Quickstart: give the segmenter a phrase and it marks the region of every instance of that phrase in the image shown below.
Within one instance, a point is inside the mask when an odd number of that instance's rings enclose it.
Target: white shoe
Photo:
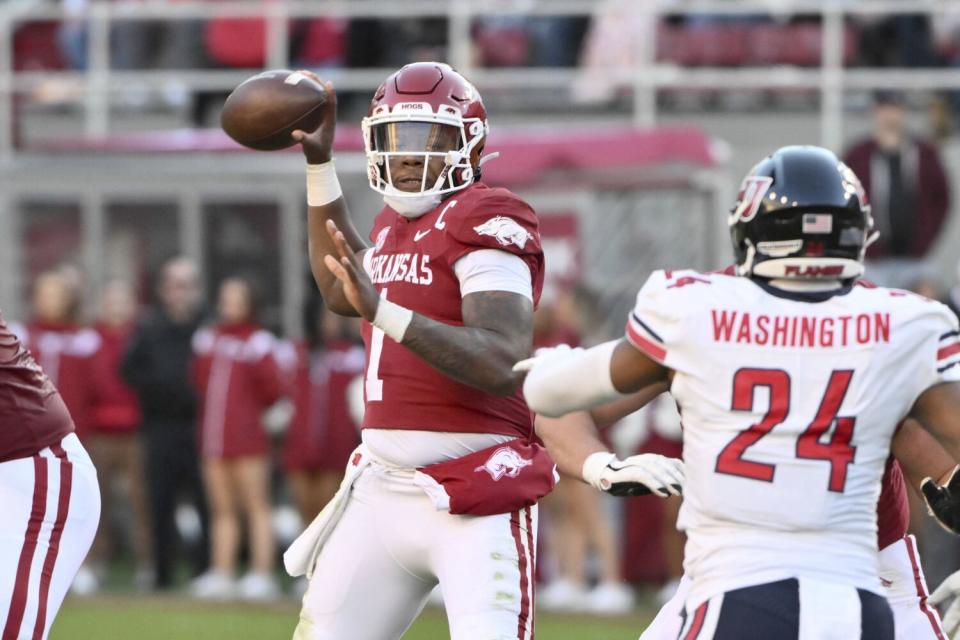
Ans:
[[[583,585],[566,579],[560,578],[549,583],[537,593],[537,604],[546,611],[583,611],[586,607],[586,601],[589,592]]]
[[[602,582],[590,591],[587,597],[587,610],[592,613],[603,615],[620,615],[632,612],[635,601],[633,592],[627,584],[618,582]]]
[[[265,573],[249,572],[240,579],[237,586],[238,595],[244,600],[259,601],[267,601],[274,600],[280,597],[281,593],[279,588],[273,576]]]
[[[190,588],[191,595],[199,599],[218,600],[225,600],[232,599],[236,594],[236,586],[233,580],[228,576],[216,570],[209,570],[192,581]]]
[[[100,581],[95,571],[88,566],[82,565],[79,569],[71,585],[70,590],[72,594],[80,596],[90,596],[95,594],[100,588]]]

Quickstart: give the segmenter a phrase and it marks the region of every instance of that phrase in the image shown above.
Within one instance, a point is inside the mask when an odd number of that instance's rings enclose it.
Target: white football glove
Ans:
[[[587,457],[581,470],[584,480],[599,490],[618,496],[637,496],[652,493],[660,497],[681,496],[684,482],[684,468],[681,460],[656,454],[643,454],[631,456],[621,461],[615,454],[608,452],[596,452]]]
[[[953,638],[960,628],[960,597],[960,571],[957,571],[946,578],[928,598],[928,602],[935,606],[939,606],[952,599],[949,605],[943,610],[942,625],[948,637]]]
[[[543,347],[536,349],[532,357],[516,362],[511,369],[516,372],[524,371],[529,372],[535,368],[547,365],[552,362],[554,363],[562,361],[575,352],[582,352],[583,348],[579,347],[573,348],[566,344],[561,344],[551,347]]]

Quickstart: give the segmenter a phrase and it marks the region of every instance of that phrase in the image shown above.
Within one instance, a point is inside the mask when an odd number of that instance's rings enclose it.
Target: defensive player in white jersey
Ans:
[[[519,366],[531,369],[523,388],[529,405],[540,414],[555,416],[605,402],[658,383],[667,383],[680,408],[684,430],[685,498],[678,524],[687,534],[685,571],[691,580],[681,638],[736,640],[795,638],[802,640],[893,639],[893,619],[877,580],[877,499],[892,436],[902,417],[911,416],[933,433],[955,459],[960,458],[960,378],[957,318],[943,305],[905,292],[853,284],[863,271],[863,254],[874,232],[868,204],[858,178],[829,151],[814,147],[785,147],[759,163],[745,179],[730,222],[738,275],[656,271],[640,291],[624,338],[587,350],[555,350]]]
[[[533,639],[537,500],[554,486],[554,464],[532,437],[532,417],[519,392],[521,376],[511,371],[514,361],[530,354],[533,312],[544,277],[537,218],[530,206],[505,189],[488,187],[478,178],[488,127],[485,109],[476,88],[445,63],[415,63],[392,74],[376,92],[363,128],[371,187],[384,196],[384,208],[375,218],[368,245],[351,223],[331,158],[334,110],[315,133],[298,135],[307,158],[310,256],[315,277],[328,308],[342,315],[362,316],[366,356],[363,444],[352,456],[339,493],[284,556],[289,571],[311,576],[295,637],[299,640],[389,640],[401,637],[438,583],[442,590],[453,640]],[[659,474],[659,455],[635,461],[634,469],[649,459]],[[654,490],[671,483],[644,475]]]

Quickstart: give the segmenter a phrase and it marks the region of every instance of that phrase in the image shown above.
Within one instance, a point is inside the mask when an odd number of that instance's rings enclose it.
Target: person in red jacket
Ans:
[[[272,575],[274,552],[269,494],[270,442],[261,420],[263,412],[284,395],[283,376],[276,357],[278,340],[256,323],[253,293],[250,283],[240,278],[228,278],[220,285],[218,303],[219,323],[200,330],[194,336],[194,377],[200,399],[199,436],[202,471],[211,514],[211,570],[194,581],[193,590],[198,597],[223,598],[237,594],[248,599],[267,599],[279,593]],[[235,586],[233,580],[239,551],[241,513],[246,516],[252,570]]]
[[[310,522],[333,496],[339,485],[351,453],[360,442],[359,426],[351,414],[349,394],[355,379],[363,373],[365,358],[357,324],[353,320],[328,312],[318,303],[308,310],[308,338],[298,345],[293,395],[294,415],[285,439],[282,462],[298,512],[305,523]]]
[[[92,372],[92,359],[100,344],[100,339],[95,330],[79,325],[79,292],[65,271],[56,270],[43,273],[35,281],[32,299],[33,320],[26,325],[14,324],[10,327],[57,388],[73,419],[77,434],[83,440],[86,436],[95,390]]]
[[[950,185],[938,150],[932,143],[912,134],[907,125],[907,112],[904,105],[904,95],[896,91],[880,91],[874,96],[873,129],[870,136],[853,144],[844,154],[844,161],[860,179],[869,197],[873,220],[880,235],[867,251],[867,258],[873,261],[868,266],[871,279],[884,287],[911,288],[915,281],[923,279],[937,280],[937,270],[925,261],[946,223],[950,209]]]
[[[94,401],[90,412],[87,445],[98,470],[105,521],[98,531],[90,557],[95,568],[103,569],[114,546],[110,523],[116,519],[111,516],[114,509],[128,509],[132,517],[131,544],[136,564],[135,582],[142,587],[152,582],[150,535],[146,505],[143,448],[138,431],[141,420],[140,403],[135,393],[120,377],[121,362],[133,330],[137,304],[133,289],[127,281],[115,280],[106,284],[101,300],[100,320],[93,326],[100,338],[99,347],[92,357],[93,378],[96,384]],[[126,505],[111,500],[116,489],[121,489]]]

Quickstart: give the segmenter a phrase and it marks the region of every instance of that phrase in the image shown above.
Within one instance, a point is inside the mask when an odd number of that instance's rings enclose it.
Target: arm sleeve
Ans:
[[[520,294],[533,301],[532,279],[529,267],[521,258],[511,253],[496,249],[480,249],[466,254],[454,263],[454,270],[460,284],[461,297],[477,292],[486,291],[503,291]]]
[[[960,381],[960,332],[957,316],[945,307],[941,308],[945,320],[941,324],[941,330],[938,339],[935,367],[934,384],[945,382],[953,382]]]
[[[682,371],[689,369],[683,341],[686,334],[683,311],[690,289],[677,287],[677,281],[691,283],[696,286],[710,286],[710,280],[702,274],[692,276],[674,273],[670,277],[663,271],[655,271],[649,278],[638,294],[635,306],[628,317],[625,330],[625,337],[633,346],[655,361],[673,370]]]
[[[447,258],[452,268],[465,256],[473,252],[492,250],[513,255],[525,263],[528,269],[531,286],[532,300],[537,303],[541,292],[544,274],[544,261],[539,232],[539,225],[536,215],[530,206],[507,190],[497,189],[490,194],[469,205],[469,209],[459,213],[450,223],[447,234],[450,243]]]

